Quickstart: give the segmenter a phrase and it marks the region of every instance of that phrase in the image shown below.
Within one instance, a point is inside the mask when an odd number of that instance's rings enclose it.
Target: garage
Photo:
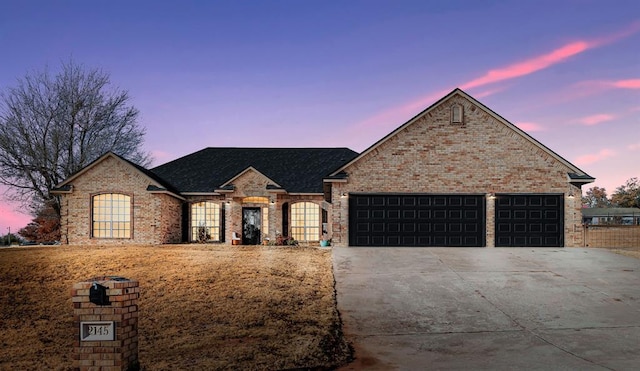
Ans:
[[[421,194],[351,194],[349,200],[349,245],[354,246],[436,246],[459,247],[485,247],[485,195],[443,195]]]
[[[495,199],[496,217],[496,247],[563,247],[564,223],[564,204],[562,195],[510,194],[498,194]]]

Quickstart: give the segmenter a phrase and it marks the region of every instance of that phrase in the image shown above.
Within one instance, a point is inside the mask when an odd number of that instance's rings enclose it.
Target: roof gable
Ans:
[[[71,183],[75,180],[82,176],[90,170],[102,163],[108,159],[113,159],[121,162],[135,171],[141,173],[150,180],[147,191],[158,193],[168,193],[177,198],[182,198],[175,189],[175,188],[168,183],[145,168],[126,159],[112,152],[107,152],[60,183],[52,190],[55,193],[69,193],[72,189]]]
[[[489,115],[501,124],[552,157],[556,161],[564,165],[568,170],[567,174],[568,178],[571,182],[580,184],[593,182],[595,179],[532,137],[522,130],[517,127],[459,88],[457,88],[439,100],[381,139],[365,150],[359,155],[330,174],[330,177],[336,177],[350,167],[350,166],[364,158],[386,142],[436,109],[454,96],[459,96],[466,99]]]
[[[277,188],[282,188],[281,186],[264,174],[256,169],[252,166],[250,166],[244,170],[221,185],[219,188],[223,190],[233,186],[236,181],[241,178],[246,174],[252,172],[257,174],[261,177],[268,181],[268,185],[274,186]]]

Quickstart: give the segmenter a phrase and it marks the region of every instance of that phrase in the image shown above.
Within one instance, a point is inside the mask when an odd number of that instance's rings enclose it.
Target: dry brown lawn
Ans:
[[[618,247],[614,248],[602,248],[618,254],[619,254],[636,258],[636,259],[640,259],[640,247]]]
[[[70,292],[73,283],[104,275],[116,275],[139,280],[141,293],[139,301],[139,360],[143,370],[282,369],[330,369],[346,363],[351,359],[351,351],[342,335],[340,319],[335,306],[335,295],[330,251],[303,247],[287,248],[262,246],[248,247],[213,245],[173,245],[169,246],[87,247],[50,246],[0,249],[0,369],[70,369],[72,365],[73,328]]]

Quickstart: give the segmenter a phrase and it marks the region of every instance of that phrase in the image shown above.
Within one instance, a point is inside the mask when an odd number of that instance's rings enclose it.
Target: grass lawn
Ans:
[[[104,275],[116,275],[139,280],[141,293],[139,301],[139,360],[143,370],[196,369],[287,369],[298,368],[327,369],[348,363],[352,352],[343,337],[336,307],[330,251],[301,247],[289,248],[260,246],[246,247],[215,245],[169,245],[163,246],[88,247],[51,246],[0,249],[0,369],[70,369],[72,365],[73,328],[70,292],[73,283]]]
[[[636,259],[640,259],[640,247],[619,247],[615,248],[602,248],[618,254],[624,255],[636,258]]]

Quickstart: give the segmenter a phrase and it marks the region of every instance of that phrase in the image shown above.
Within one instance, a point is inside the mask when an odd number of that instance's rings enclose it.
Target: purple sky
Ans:
[[[154,166],[209,146],[299,147],[347,147],[361,151],[458,86],[595,178],[595,186],[605,187],[610,194],[630,177],[640,177],[640,2],[636,0],[546,0],[526,1],[461,0],[263,1],[42,1],[0,0],[0,91],[15,85],[16,79],[48,65],[52,71],[71,58],[88,67],[98,67],[110,73],[113,84],[130,92],[133,104],[141,111],[140,124],[147,129],[145,148],[155,156]],[[16,212],[18,205],[0,201],[0,235],[23,227],[32,217]]]

